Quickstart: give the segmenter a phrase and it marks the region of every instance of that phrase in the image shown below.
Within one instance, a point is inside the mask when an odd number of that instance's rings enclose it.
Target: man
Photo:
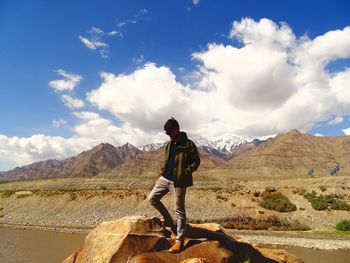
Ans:
[[[165,163],[159,175],[159,177],[155,185],[148,198],[150,204],[156,208],[164,218],[164,226],[171,227],[172,231],[177,233],[176,242],[169,250],[169,252],[176,253],[181,251],[184,246],[184,236],[186,221],[185,200],[186,188],[193,185],[192,173],[200,166],[200,158],[196,147],[193,141],[189,140],[185,132],[180,132],[180,128],[178,123],[173,117],[165,123],[164,128],[165,132],[171,139],[166,146],[165,151]],[[177,227],[176,231],[173,224],[173,220],[167,209],[160,200],[168,191],[172,194],[175,204],[175,213],[177,217]]]

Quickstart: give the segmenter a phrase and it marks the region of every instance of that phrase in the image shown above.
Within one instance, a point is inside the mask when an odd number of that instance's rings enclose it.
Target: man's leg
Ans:
[[[165,194],[169,192],[169,183],[170,181],[166,179],[162,176],[160,176],[157,181],[156,184],[148,197],[148,199],[151,205],[155,207],[163,217],[165,222],[164,221],[165,226],[172,226],[173,224],[173,220],[171,216],[166,208],[160,200]]]
[[[184,241],[184,237],[186,222],[186,216],[185,203],[186,187],[179,187],[175,188],[175,213],[177,217],[177,235],[176,242],[182,243],[182,245]]]

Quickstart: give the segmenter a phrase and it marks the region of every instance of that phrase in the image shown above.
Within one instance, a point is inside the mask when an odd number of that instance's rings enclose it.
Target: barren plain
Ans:
[[[329,249],[341,248],[345,249],[350,247],[350,235],[339,235],[334,226],[340,221],[350,218],[350,211],[327,209],[320,211],[314,209],[308,200],[304,197],[305,193],[315,191],[316,194],[335,195],[345,202],[350,203],[350,177],[342,174],[332,177],[295,178],[291,177],[236,177],[229,174],[227,170],[217,171],[198,171],[194,175],[194,186],[189,189],[186,198],[188,222],[217,222],[236,233],[244,234],[257,243],[281,244]],[[90,178],[74,178],[9,182],[0,184],[0,227],[10,227],[44,229],[59,231],[86,233],[104,221],[135,215],[158,216],[157,212],[149,205],[147,198],[158,176],[154,173],[145,175],[131,177],[121,176],[112,179],[100,177]],[[264,208],[261,204],[263,193],[267,191],[281,192],[296,206],[296,210],[289,212],[280,212]],[[173,208],[171,196],[164,196],[164,202],[169,209]],[[306,242],[311,238],[313,242]],[[319,242],[314,240],[320,238]]]

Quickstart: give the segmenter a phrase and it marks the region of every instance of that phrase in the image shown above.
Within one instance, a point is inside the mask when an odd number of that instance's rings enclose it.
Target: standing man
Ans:
[[[150,204],[156,208],[164,218],[164,226],[171,227],[174,233],[175,228],[173,224],[173,220],[167,209],[160,200],[163,196],[169,192],[172,194],[175,205],[175,213],[177,217],[176,242],[168,251],[173,253],[180,252],[183,248],[186,219],[185,202],[186,188],[193,185],[192,173],[200,166],[200,158],[196,146],[192,141],[188,139],[185,132],[181,132],[178,122],[174,118],[170,118],[164,125],[165,132],[171,139],[166,146],[165,151],[165,163],[159,175],[159,177],[155,185],[148,198]]]

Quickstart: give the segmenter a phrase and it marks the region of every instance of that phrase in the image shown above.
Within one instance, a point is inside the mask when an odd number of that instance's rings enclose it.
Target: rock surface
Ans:
[[[170,253],[166,250],[174,243],[175,239],[174,235],[170,236],[170,232],[162,227],[162,224],[159,218],[151,217],[135,216],[137,217],[125,217],[118,220],[105,222],[90,232],[86,238],[84,245],[62,263],[82,263],[86,262],[101,263],[143,263],[147,262],[154,263],[165,263],[184,262],[188,263],[203,262],[211,262],[215,263],[224,262],[248,262],[252,263],[257,262],[273,262],[300,263],[303,261],[284,250],[264,249],[249,243],[243,238],[235,238],[227,235],[219,225],[215,224],[191,224],[187,226],[185,248],[182,252],[175,254]]]

